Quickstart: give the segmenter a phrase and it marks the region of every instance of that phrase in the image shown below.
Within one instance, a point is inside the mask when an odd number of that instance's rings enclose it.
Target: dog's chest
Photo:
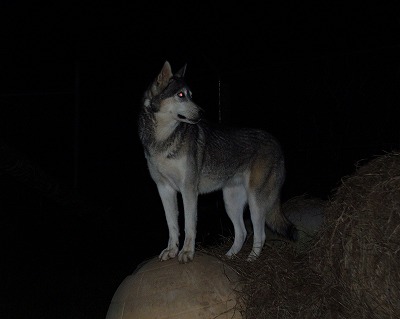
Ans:
[[[170,158],[165,154],[159,154],[157,155],[153,155],[147,156],[147,160],[150,173],[152,177],[156,183],[160,182],[164,182],[168,181],[175,189],[179,190],[184,179],[187,173],[187,159],[184,155],[178,158]]]

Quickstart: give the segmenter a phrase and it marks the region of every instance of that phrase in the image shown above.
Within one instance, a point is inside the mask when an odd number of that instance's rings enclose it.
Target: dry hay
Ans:
[[[256,261],[250,262],[245,261],[251,249],[251,241],[247,242],[240,253],[233,258],[229,259],[224,255],[232,243],[228,239],[227,242],[218,247],[206,248],[205,252],[220,258],[235,270],[241,279],[238,294],[241,299],[238,305],[238,309],[244,318],[249,319],[292,318],[323,318],[328,309],[319,297],[323,293],[320,275],[309,268],[304,267],[305,261],[304,256],[297,253],[290,243],[283,241],[281,245],[271,245],[267,243],[263,253]]]
[[[400,318],[400,153],[392,152],[373,159],[369,162],[359,167],[353,175],[343,179],[342,184],[336,191],[331,200],[330,207],[327,211],[327,223],[320,235],[320,239],[315,245],[315,250],[309,255],[313,257],[317,255],[323,256],[316,265],[315,269],[322,273],[330,269],[336,282],[342,287],[345,294],[342,303],[349,317],[364,318]]]
[[[267,242],[264,251],[256,261],[247,262],[246,258],[251,248],[251,239],[247,242],[236,258],[227,259],[224,255],[232,243],[230,238],[218,247],[203,248],[204,251],[218,257],[235,269],[242,279],[240,294],[242,298],[241,314],[247,319],[294,318],[400,318],[400,153],[393,152],[373,159],[364,165],[359,167],[353,175],[343,178],[341,185],[333,192],[325,211],[325,222],[312,240],[307,251],[296,249],[296,245],[283,240],[281,246]]]

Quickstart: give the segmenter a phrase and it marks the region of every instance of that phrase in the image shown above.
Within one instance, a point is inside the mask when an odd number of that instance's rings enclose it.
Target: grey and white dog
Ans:
[[[178,256],[179,262],[184,263],[194,260],[195,248],[198,195],[222,189],[225,208],[233,224],[235,233],[234,242],[226,256],[232,256],[240,251],[246,238],[246,230],[243,218],[244,207],[248,204],[253,227],[254,236],[253,247],[248,259],[253,261],[261,252],[266,238],[265,223],[273,231],[295,241],[298,229],[281,213],[280,192],[285,179],[284,159],[280,146],[276,139],[265,131],[254,129],[238,129],[217,127],[202,120],[202,109],[192,101],[192,93],[184,80],[185,66],[173,75],[170,64],[166,61],[158,75],[145,92],[139,122],[139,133],[150,173],[157,186],[164,208],[169,231],[168,246],[160,253],[159,260],[166,260]],[[184,211],[185,239],[182,248],[179,252],[178,202],[177,197],[178,191],[182,196]]]

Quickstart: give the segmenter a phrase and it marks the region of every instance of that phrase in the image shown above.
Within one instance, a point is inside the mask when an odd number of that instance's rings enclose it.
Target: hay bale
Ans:
[[[327,210],[326,225],[319,235],[320,239],[315,243],[314,250],[310,255],[312,260],[319,260],[313,268],[324,275],[326,280],[331,276],[330,282],[335,282],[342,292],[340,300],[342,307],[341,312],[348,318],[400,318],[400,153],[392,152],[376,158],[359,167],[353,175],[343,178],[341,186],[336,189]]]
[[[324,208],[324,222],[320,229],[312,238],[307,250],[298,250],[292,243],[284,241],[279,245],[266,244],[263,252],[258,259],[250,263],[245,260],[251,249],[251,239],[246,243],[240,253],[232,259],[227,259],[224,254],[232,243],[232,239],[227,239],[221,246],[205,248],[207,252],[221,259],[233,268],[241,277],[241,297],[243,306],[242,313],[246,319],[295,318],[323,318],[327,319],[340,318],[400,318],[400,153],[393,152],[376,158],[359,167],[353,175],[343,178],[342,183],[333,193],[332,197]]]
[[[302,195],[291,198],[282,205],[283,213],[299,228],[299,241],[294,243],[286,240],[282,237],[267,231],[267,240],[262,254],[254,261],[250,263],[246,260],[252,248],[252,240],[249,238],[238,255],[230,259],[224,255],[232,244],[232,238],[225,238],[224,242],[218,246],[203,248],[206,252],[220,258],[237,272],[241,279],[241,311],[246,319],[293,318],[331,318],[328,306],[331,297],[320,298],[326,291],[320,275],[309,267],[307,252],[323,222],[327,203],[326,201],[306,195]]]
[[[262,254],[255,261],[247,262],[247,256],[252,249],[251,240],[246,242],[240,253],[232,258],[226,258],[225,253],[232,243],[231,239],[226,239],[226,242],[216,247],[209,247],[204,250],[221,259],[236,271],[240,278],[241,289],[239,295],[241,308],[239,309],[245,319],[263,319],[278,318],[282,319],[295,318],[305,319],[310,318],[329,319],[329,311],[326,300],[320,298],[324,293],[320,275],[308,266],[308,260],[304,254],[300,254],[290,242],[283,241],[278,245],[267,243]]]

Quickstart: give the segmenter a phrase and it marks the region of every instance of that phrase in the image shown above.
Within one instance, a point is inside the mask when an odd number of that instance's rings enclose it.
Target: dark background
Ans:
[[[141,5],[120,1],[79,5],[69,2],[44,3],[13,1],[2,1],[0,5],[1,18],[0,63],[0,241],[2,250],[0,264],[0,318],[104,318],[114,292],[125,277],[132,273],[139,263],[158,254],[166,246],[168,235],[164,214],[155,185],[149,176],[137,132],[137,117],[143,92],[167,59],[175,71],[188,62],[186,78],[193,92],[195,101],[205,109],[208,120],[231,125],[264,128],[280,140],[286,156],[287,178],[282,195],[284,200],[304,194],[327,199],[342,177],[353,172],[358,161],[399,149],[400,131],[398,108],[400,104],[399,13],[394,6],[349,2],[331,5],[319,3],[291,5],[287,3],[255,5],[247,3],[239,7],[207,1]],[[198,242],[207,245],[231,234],[231,225],[224,212],[219,193],[200,197],[199,207]]]

